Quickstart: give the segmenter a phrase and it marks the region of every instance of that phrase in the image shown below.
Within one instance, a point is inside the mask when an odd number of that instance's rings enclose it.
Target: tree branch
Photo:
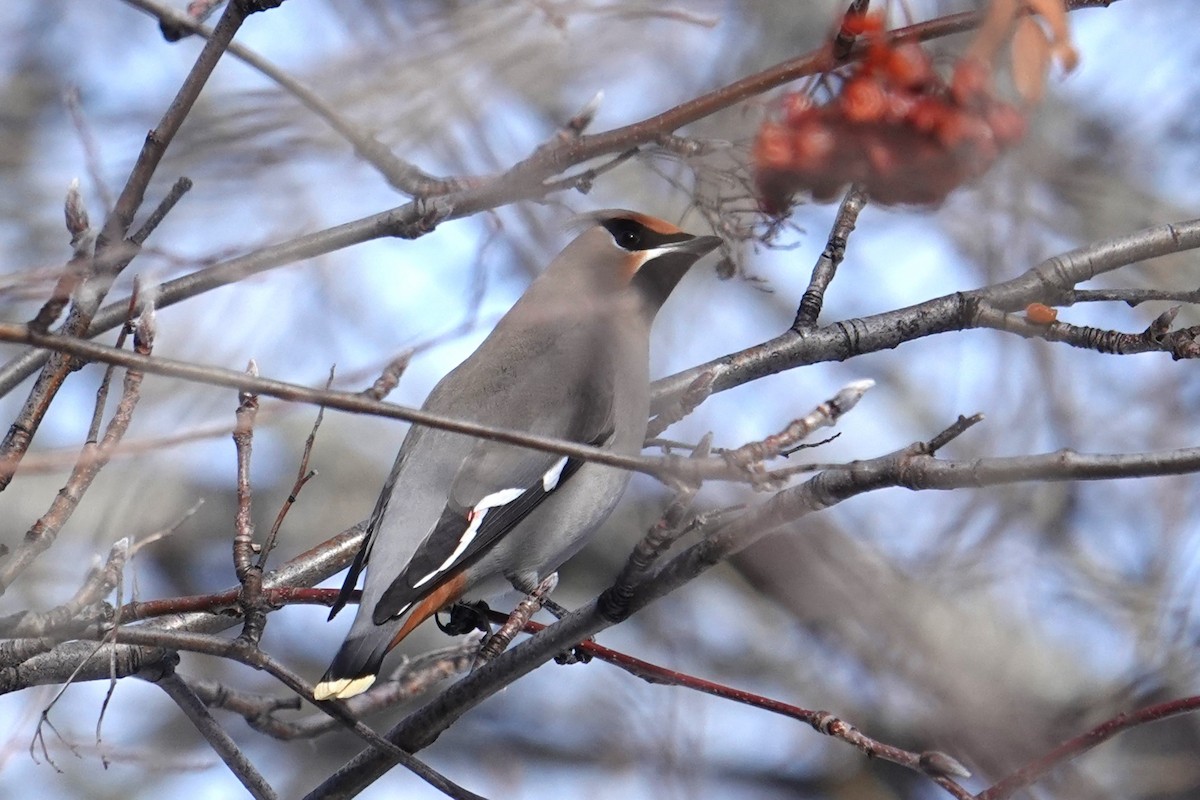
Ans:
[[[206,707],[191,689],[172,669],[154,682],[167,693],[250,794],[255,800],[274,800],[278,795],[240,749],[230,736],[211,715]]]

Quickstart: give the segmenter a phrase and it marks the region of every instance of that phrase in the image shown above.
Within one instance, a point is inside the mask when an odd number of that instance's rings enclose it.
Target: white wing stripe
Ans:
[[[449,568],[473,541],[489,509],[505,505],[517,499],[524,493],[521,489],[512,488],[498,491],[486,496],[474,507],[469,515],[470,523],[462,535],[455,549],[440,566],[413,584],[413,588],[419,588]]]
[[[554,464],[545,474],[542,479],[543,488],[544,492],[548,493],[554,490],[557,486],[561,478],[562,473],[567,463],[567,457],[563,457]]]
[[[473,510],[477,513],[488,509],[505,505],[519,498],[525,491],[519,488],[511,488],[498,491],[492,494],[486,496],[477,503]]]

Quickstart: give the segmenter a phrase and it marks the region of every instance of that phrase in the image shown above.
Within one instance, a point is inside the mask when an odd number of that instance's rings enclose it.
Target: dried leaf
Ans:
[[[1070,37],[1066,5],[1062,0],[1024,0],[1032,13],[1039,15],[1049,24],[1052,34],[1052,39],[1056,44],[1069,41]]]
[[[1025,0],[1032,13],[1040,15],[1050,27],[1053,56],[1065,72],[1071,72],[1077,65],[1080,57],[1071,42],[1067,8],[1064,0]]]
[[[1080,57],[1071,42],[1065,40],[1055,43],[1053,50],[1053,54],[1063,71],[1068,73],[1074,70],[1079,63]]]
[[[1016,89],[1023,99],[1030,104],[1037,104],[1043,97],[1052,49],[1051,44],[1040,24],[1031,17],[1026,16],[1019,20],[1011,43],[1013,79]]]
[[[992,64],[996,54],[1007,40],[1010,32],[1012,23],[1022,8],[1018,0],[991,0],[973,40],[965,53],[965,57],[973,58],[987,64]]]

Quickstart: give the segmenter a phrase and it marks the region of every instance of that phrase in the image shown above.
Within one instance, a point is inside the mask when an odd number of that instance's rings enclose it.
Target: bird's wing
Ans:
[[[466,462],[456,481],[450,497],[435,527],[418,548],[402,572],[391,583],[373,610],[376,625],[402,615],[446,580],[480,557],[574,475],[584,461],[579,459],[482,441]],[[611,436],[611,426],[583,442],[603,446]]]
[[[359,577],[369,561],[370,552],[398,478],[403,462],[403,451],[397,459],[382,489],[367,524],[364,538],[346,575],[338,596],[331,608],[328,619],[332,620],[341,609],[345,607],[357,586]]]
[[[425,429],[411,431],[372,516],[367,539],[345,583],[350,589],[378,544],[390,553],[404,551],[403,566],[392,565],[396,572],[367,575],[368,592],[373,581],[389,581],[374,607],[371,614],[376,626],[402,614],[488,550],[576,472],[581,464],[557,455],[486,440],[469,441],[458,435]],[[538,330],[547,321],[537,316],[523,332],[499,325],[474,355],[441,380],[425,403],[425,409],[502,428],[597,445],[607,444],[614,430],[612,349],[604,331],[584,318],[564,327],[551,315],[552,329]],[[407,532],[403,540],[374,542],[376,533],[397,524]],[[564,349],[581,357],[557,361],[554,369],[535,368]],[[420,541],[414,548],[408,544],[410,534]]]

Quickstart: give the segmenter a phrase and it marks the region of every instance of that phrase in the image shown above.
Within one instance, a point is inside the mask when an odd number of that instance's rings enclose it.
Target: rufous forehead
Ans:
[[[681,229],[663,220],[636,212],[630,212],[621,216],[631,219],[641,224],[651,231],[661,234],[668,235],[683,233]]]

